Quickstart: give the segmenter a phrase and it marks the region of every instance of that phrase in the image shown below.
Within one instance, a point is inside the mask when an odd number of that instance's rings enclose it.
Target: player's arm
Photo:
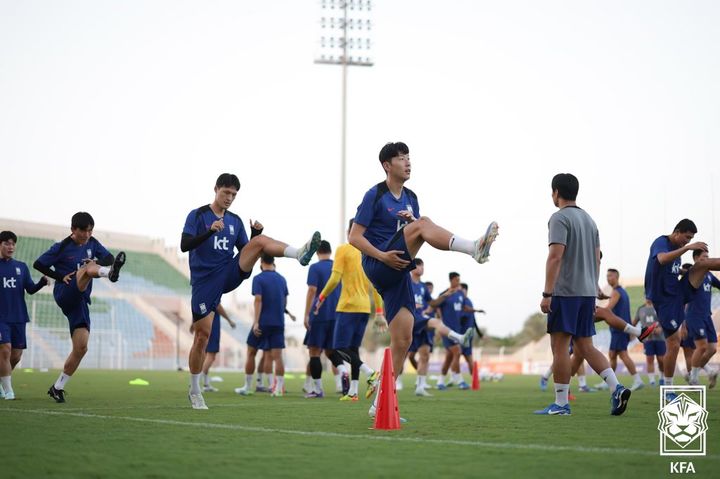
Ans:
[[[367,227],[356,222],[354,222],[349,235],[349,242],[364,254],[380,261],[392,268],[397,270],[401,270],[407,267],[411,263],[400,256],[405,252],[398,250],[392,250],[385,252],[381,251],[375,247],[365,238],[364,234],[367,229]]]
[[[718,289],[720,289],[720,279],[713,275],[711,275],[711,282],[712,286]]]
[[[309,329],[309,317],[313,299],[314,299],[317,291],[317,287],[309,284],[306,296],[306,301],[304,317],[304,325],[306,329]]]
[[[221,317],[225,319],[230,326],[234,329],[236,328],[236,324],[229,316],[222,304],[218,304],[216,311]]]
[[[59,251],[59,243],[57,243],[37,259],[33,264],[33,268],[42,273],[46,276],[60,282],[66,279],[52,268],[57,260]]]
[[[430,301],[429,306],[433,308],[436,308],[443,304],[446,299],[453,294],[456,290],[457,289],[449,288],[443,292],[435,299]]]
[[[261,331],[259,325],[259,321],[262,309],[262,294],[255,294],[254,297],[254,304],[253,302],[254,309],[252,331],[255,336],[261,336]]]
[[[548,256],[546,262],[545,284],[543,290],[544,296],[548,294],[552,294],[559,274],[562,259],[565,249],[565,244],[553,243],[549,245]],[[541,310],[545,313],[550,312],[551,297],[543,297],[541,304]]]
[[[31,278],[29,270],[23,262],[24,286],[23,284],[25,290],[28,294],[32,295],[44,287],[47,283],[47,277],[43,276],[36,284]]]
[[[317,314],[325,300],[335,289],[341,281],[344,274],[345,256],[345,248],[342,247],[337,250],[335,259],[332,270],[331,275],[320,294],[317,301],[314,314]]]
[[[706,243],[702,242],[694,242],[696,243],[691,243],[684,246],[675,250],[664,252],[658,252],[655,256],[660,265],[665,265],[674,261],[679,258],[685,253],[689,251],[695,250],[699,250],[708,251],[708,247]]]
[[[296,316],[289,311],[286,306],[284,308],[284,313],[288,315],[292,321],[296,321]],[[285,302],[284,300],[285,305],[287,304],[287,298],[285,298]]]
[[[196,248],[209,238],[216,232],[224,229],[224,222],[222,218],[213,222],[208,230],[198,234],[194,235],[191,233],[193,226],[193,219],[189,216],[182,234],[180,246],[182,252],[187,252]],[[243,230],[241,234],[247,238],[243,228]],[[191,212],[191,216],[194,216],[194,212]]]
[[[373,301],[375,308],[375,312],[376,316],[384,316],[384,304],[382,298],[378,292],[370,282],[370,291]]]
[[[633,319],[632,320],[632,325],[635,326],[640,321],[639,312],[641,307],[642,309],[642,305],[636,312],[636,313]]]

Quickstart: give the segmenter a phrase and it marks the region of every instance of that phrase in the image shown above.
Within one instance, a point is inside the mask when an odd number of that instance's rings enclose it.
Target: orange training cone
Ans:
[[[391,350],[387,347],[384,353],[384,357],[381,375],[380,389],[379,391],[375,418],[374,429],[389,430],[393,430],[400,429],[400,419],[398,402],[396,392]]]
[[[471,389],[474,390],[480,390],[479,371],[479,365],[478,361],[475,361],[473,366],[472,377],[472,382]]]

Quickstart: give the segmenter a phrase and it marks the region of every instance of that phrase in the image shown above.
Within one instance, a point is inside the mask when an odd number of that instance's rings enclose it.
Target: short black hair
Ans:
[[[270,255],[264,253],[261,257],[261,262],[268,265],[273,265],[274,263],[274,257]]]
[[[575,201],[579,190],[579,181],[575,176],[569,173],[559,173],[553,177],[551,185],[553,191],[557,190],[560,197],[568,201]]]
[[[685,233],[689,232],[695,234],[697,233],[697,228],[695,224],[692,220],[685,218],[680,221],[675,227],[673,232]]]
[[[0,233],[0,243],[10,240],[11,240],[15,243],[17,243],[17,236],[11,231],[3,231],[1,232]]]
[[[468,284],[466,283],[461,283],[460,287],[466,290],[468,290]]]
[[[415,258],[414,260],[416,265],[424,265],[424,264],[423,260],[419,258]]]
[[[72,216],[71,221],[71,229],[75,229],[78,228],[82,230],[86,230],[94,228],[95,223],[93,217],[89,213],[85,212],[77,212]]]
[[[237,176],[233,174],[229,173],[223,173],[219,175],[216,181],[216,187],[220,188],[225,187],[230,187],[234,188],[239,191],[240,187],[240,182]]]
[[[697,250],[693,250],[693,252],[692,256],[694,260],[701,255],[704,251],[705,250],[699,249],[695,249]]]
[[[455,278],[460,277],[460,274],[456,272],[450,272],[449,275],[449,279],[451,280]]]
[[[691,269],[693,265],[689,263],[684,263],[683,265],[682,263],[681,269],[687,270]]]
[[[379,160],[381,165],[385,162],[390,162],[392,158],[402,155],[409,154],[409,149],[407,145],[403,142],[399,142],[393,143],[391,142],[384,145],[380,151],[379,156]]]
[[[609,273],[614,273],[618,275],[619,276],[620,274],[618,270],[613,268],[610,268],[606,271]]]
[[[325,240],[322,240],[317,250],[318,255],[319,254],[330,254],[332,251],[331,246],[329,242]]]
[[[434,286],[434,283],[430,281],[427,281],[423,283],[427,286]]]

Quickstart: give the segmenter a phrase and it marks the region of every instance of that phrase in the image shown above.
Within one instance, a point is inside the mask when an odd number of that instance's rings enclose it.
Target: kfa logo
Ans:
[[[235,232],[234,225],[230,224],[229,226],[229,230],[231,235],[235,235]]]
[[[16,274],[19,276],[21,275],[21,269],[19,267],[15,267]]]
[[[207,312],[206,304],[204,303],[200,303],[199,306],[201,313],[202,314],[206,314]]]
[[[660,456],[704,456],[706,452],[707,412],[705,405],[705,386],[661,386],[660,393],[660,408],[658,412],[660,439]]]
[[[214,249],[219,250],[228,250],[228,244],[229,240],[225,237],[221,238],[215,236],[213,237],[214,241]]]
[[[3,288],[16,288],[16,278],[12,277],[9,278],[3,277]]]
[[[92,249],[86,249],[87,258],[91,259],[92,257]]]

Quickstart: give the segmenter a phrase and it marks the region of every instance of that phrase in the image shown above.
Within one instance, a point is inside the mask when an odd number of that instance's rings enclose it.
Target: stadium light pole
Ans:
[[[371,0],[320,0],[321,7],[319,52],[316,56],[315,64],[341,65],[342,71],[341,118],[340,213],[340,236],[339,241],[343,242],[345,235],[347,222],[346,217],[346,169],[347,97],[347,72],[349,66],[360,66],[369,67],[373,65],[370,55],[371,44],[370,35],[372,27],[370,16],[372,8]]]

